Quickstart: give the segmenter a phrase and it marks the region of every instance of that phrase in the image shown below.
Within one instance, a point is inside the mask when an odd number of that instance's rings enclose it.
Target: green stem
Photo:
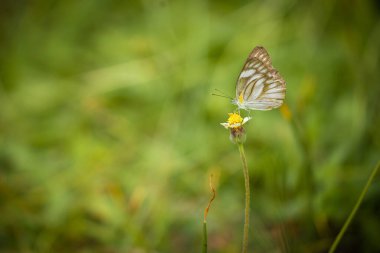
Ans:
[[[204,219],[203,228],[203,240],[202,249],[202,253],[207,253],[207,223]]]
[[[245,213],[244,228],[243,243],[242,252],[245,253],[247,252],[248,244],[249,223],[250,200],[250,193],[249,178],[249,174],[245,153],[244,148],[242,143],[238,143],[239,150],[241,159],[243,164],[243,168],[245,183]]]
[[[371,185],[372,181],[376,174],[380,166],[380,161],[374,169],[373,169],[371,174],[369,178],[356,203],[348,218],[345,223],[343,227],[340,231],[329,251],[329,253],[333,253],[347,229],[356,213],[362,202],[367,192],[370,185]]]

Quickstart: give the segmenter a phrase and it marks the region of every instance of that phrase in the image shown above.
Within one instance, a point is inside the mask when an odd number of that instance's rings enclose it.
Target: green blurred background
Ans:
[[[218,196],[211,207],[208,219],[210,252],[240,252],[243,228],[244,188],[242,168],[237,147],[228,140],[229,132],[219,125],[235,107],[228,100],[210,95],[216,87],[233,97],[236,79],[247,56],[254,46],[263,44],[270,53],[273,63],[287,82],[286,102],[292,114],[290,118],[279,110],[250,113],[253,118],[247,126],[246,149],[251,176],[252,195],[250,252],[326,252],[348,216],[379,157],[380,145],[380,56],[380,1],[345,1],[341,0],[305,1],[177,1],[155,0],[127,1],[78,0],[58,1],[8,1],[0,3],[0,252],[200,252],[203,212],[210,196],[208,181],[211,173]],[[338,252],[380,252],[380,187],[378,174],[358,213],[339,247]]]

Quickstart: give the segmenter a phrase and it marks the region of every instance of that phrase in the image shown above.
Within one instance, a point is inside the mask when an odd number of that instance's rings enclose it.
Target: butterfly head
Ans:
[[[241,92],[241,94],[231,102],[236,105],[237,105],[239,109],[243,109],[246,110],[248,109],[246,105],[246,101],[245,101],[243,96],[243,92]]]

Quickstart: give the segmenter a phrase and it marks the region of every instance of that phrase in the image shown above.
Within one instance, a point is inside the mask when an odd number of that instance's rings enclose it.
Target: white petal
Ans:
[[[227,123],[219,123],[227,129],[229,128],[229,124]]]
[[[250,120],[252,118],[250,117],[245,117],[243,120],[242,124],[244,124]]]

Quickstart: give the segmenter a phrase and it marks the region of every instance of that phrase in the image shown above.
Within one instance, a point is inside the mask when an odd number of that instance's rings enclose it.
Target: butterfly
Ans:
[[[253,50],[248,57],[240,74],[236,86],[236,98],[231,102],[237,105],[239,109],[252,110],[270,110],[281,106],[285,97],[286,83],[277,70],[273,68],[269,54],[264,47],[258,46],[253,49]]]

